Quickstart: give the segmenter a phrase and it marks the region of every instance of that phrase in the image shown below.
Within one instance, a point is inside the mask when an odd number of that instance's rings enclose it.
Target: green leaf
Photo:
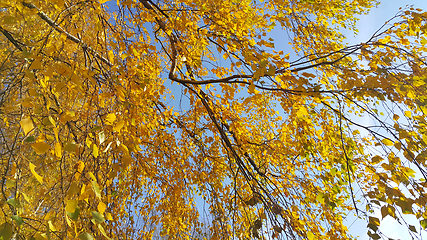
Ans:
[[[316,199],[319,203],[324,204],[325,200],[324,199],[324,194],[323,193],[319,193],[316,198]]]
[[[36,153],[36,154],[40,155],[45,153],[50,149],[50,145],[45,142],[36,142],[38,143],[34,143],[31,145],[34,150]]]
[[[92,213],[92,217],[97,221],[95,222],[101,223],[105,221],[105,220],[102,214],[98,212],[94,211],[90,212]]]
[[[16,215],[15,215],[11,217],[16,222],[18,226],[22,225],[24,221],[23,220],[20,216]]]
[[[99,198],[101,198],[101,192],[99,187],[96,181],[93,181],[91,182],[92,186],[93,191],[94,189],[95,195]]]
[[[16,185],[16,181],[11,179],[7,179],[6,182],[6,188],[10,188],[15,186]]]
[[[78,206],[73,213],[67,212],[67,214],[72,220],[77,221],[79,216],[80,210]]]
[[[329,206],[333,209],[337,206],[336,203],[332,202],[331,203],[330,201]]]
[[[94,132],[102,129],[102,127],[98,126],[95,127],[90,130],[90,131]]]
[[[12,236],[12,225],[7,222],[6,222],[1,225],[0,226],[0,239],[6,240],[10,240]]]
[[[34,136],[30,136],[26,138],[25,141],[25,142],[29,143],[30,142],[34,142],[35,141],[35,137]]]
[[[12,199],[8,199],[7,202],[8,203],[14,207],[16,208],[20,208],[21,207],[20,202],[16,199],[14,198],[10,198]]]
[[[94,239],[92,235],[89,233],[85,232],[81,234],[80,233],[79,238],[82,240],[92,240]]]
[[[425,219],[424,219],[420,221],[420,224],[424,230],[425,229],[427,228],[427,220]]]

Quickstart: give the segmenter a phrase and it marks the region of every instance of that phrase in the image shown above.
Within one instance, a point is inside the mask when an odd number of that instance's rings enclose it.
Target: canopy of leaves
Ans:
[[[426,198],[427,116],[427,71],[425,57],[427,38],[427,13],[419,9],[405,8],[363,43],[350,46],[344,45],[343,29],[355,31],[356,15],[365,13],[378,2],[372,0],[155,0],[119,0],[115,2],[88,0],[1,0],[0,5],[0,154],[1,161],[0,232],[2,239],[150,239],[161,236],[177,239],[351,239],[342,218],[353,210],[368,223],[368,235],[375,239],[385,236],[380,229],[381,221],[373,210],[378,209],[383,217],[391,217],[404,224],[406,213],[418,219],[420,228],[407,224],[409,234],[418,239],[427,224]],[[274,42],[288,43],[294,48],[292,53],[274,47]],[[357,122],[355,116],[369,117],[370,123]],[[281,39],[271,39],[272,32]],[[365,198],[362,204],[356,195]]]

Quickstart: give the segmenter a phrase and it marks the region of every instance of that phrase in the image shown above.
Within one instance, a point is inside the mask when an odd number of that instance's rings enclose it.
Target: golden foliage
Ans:
[[[365,13],[377,3],[372,0],[265,1],[235,0],[163,0],[75,1],[3,0],[0,4],[0,123],[1,193],[0,232],[4,239],[132,239],[151,239],[160,235],[175,239],[237,239],[260,238],[298,239],[350,239],[342,216],[353,210],[368,221],[369,235],[375,239],[379,238],[381,221],[372,210],[377,206],[382,215],[405,221],[400,213],[415,215],[423,228],[427,226],[425,190],[427,146],[426,116],[427,112],[426,29],[427,14],[419,9],[402,10],[364,43],[345,47],[340,31],[345,28],[355,31],[355,15]],[[301,59],[274,47],[274,41],[289,42]],[[367,211],[357,202],[354,188],[357,184],[367,202]],[[368,116],[374,124],[359,123],[354,116]],[[290,38],[271,39],[272,30]],[[421,236],[410,224],[407,230],[414,236]]]

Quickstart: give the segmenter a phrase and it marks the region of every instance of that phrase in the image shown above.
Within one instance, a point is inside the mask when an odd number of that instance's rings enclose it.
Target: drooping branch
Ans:
[[[97,58],[106,64],[110,67],[114,66],[113,65],[109,60],[102,56],[95,50],[89,46],[80,39],[79,39],[66,31],[58,25],[42,11],[35,6],[34,4],[30,3],[23,2],[23,5],[31,9],[35,9],[38,11],[37,15],[57,31],[57,32],[65,34],[67,38],[68,39],[82,46],[83,49],[88,51],[90,52]]]
[[[0,26],[0,32],[3,33],[3,34],[15,47],[21,51],[23,51],[23,50],[20,45],[24,45],[23,44],[19,42],[15,39],[14,38],[8,31]]]

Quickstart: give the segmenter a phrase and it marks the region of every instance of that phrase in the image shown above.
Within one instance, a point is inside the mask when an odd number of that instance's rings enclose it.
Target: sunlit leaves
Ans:
[[[424,219],[420,221],[420,224],[424,230],[427,228],[427,220],[425,219]]]
[[[43,177],[38,174],[35,170],[35,166],[36,167],[33,163],[29,163],[29,167],[31,172],[33,175],[37,180],[38,181],[41,183],[43,183]]]
[[[70,185],[70,186],[67,193],[68,197],[70,197],[70,198],[74,196],[78,193],[80,192],[80,188],[79,188],[77,183],[76,182],[72,182]]]
[[[382,142],[383,143],[387,146],[393,146],[394,143],[388,139],[383,139]]]
[[[66,207],[66,209],[65,209],[67,212],[74,213],[76,210],[78,206],[77,203],[78,205],[78,201],[76,200],[67,200]]]
[[[31,145],[31,146],[34,150],[36,153],[40,155],[45,153],[50,149],[50,145],[48,143],[44,142],[37,142],[32,144]]]
[[[20,124],[23,130],[25,135],[27,135],[33,128],[34,130],[34,126],[31,119],[29,118],[25,118],[20,121]]]
[[[106,123],[110,125],[112,125],[116,119],[116,115],[113,113],[111,113],[107,115],[105,119]]]
[[[25,3],[8,1],[0,18],[10,35],[2,31],[0,59],[6,59],[0,70],[2,75],[0,117],[4,190],[3,218],[20,228],[24,238],[58,237],[88,239],[98,238],[117,239],[135,236],[146,240],[167,235],[171,238],[197,238],[230,239],[268,236],[279,239],[316,239],[321,236],[337,239],[348,239],[342,216],[362,204],[350,200],[361,195],[381,210],[368,218],[369,235],[376,240],[381,234],[381,218],[391,217],[402,220],[401,213],[417,216],[423,226],[424,187],[413,164],[425,167],[427,140],[425,129],[425,70],[421,52],[425,52],[424,15],[413,10],[401,12],[389,29],[387,25],[367,42],[345,47],[339,27],[354,29],[355,16],[364,13],[373,5],[373,1],[358,0],[351,4],[298,1],[291,4],[277,1],[119,1],[114,3],[103,0],[84,4],[71,1]],[[278,49],[279,41],[289,43],[301,58],[295,58],[292,49]],[[353,119],[353,115],[366,117],[363,122]],[[270,33],[280,31],[280,40]],[[416,225],[407,228],[415,235]],[[399,186],[407,187],[410,195]]]
[[[103,214],[105,212],[106,208],[107,207],[105,203],[101,202],[100,201],[97,207],[98,210],[100,214]]]

